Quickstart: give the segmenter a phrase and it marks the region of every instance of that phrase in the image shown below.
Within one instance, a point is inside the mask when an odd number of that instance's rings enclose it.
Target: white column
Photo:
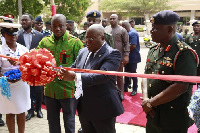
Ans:
[[[145,14],[145,27],[146,31],[144,31],[144,35],[149,35],[150,33],[150,31],[152,27],[152,25],[149,19],[150,19],[150,14]]]
[[[190,19],[189,33],[193,32],[193,28],[192,24],[196,21],[195,18],[195,10],[191,10]]]

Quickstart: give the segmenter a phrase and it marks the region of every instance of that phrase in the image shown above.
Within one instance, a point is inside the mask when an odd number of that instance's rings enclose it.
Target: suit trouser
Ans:
[[[107,119],[101,120],[88,120],[87,117],[84,116],[80,114],[79,117],[79,118],[83,132],[84,133],[116,133],[115,125],[116,119],[116,117],[112,117]],[[98,114],[99,113],[95,114],[98,115]]]
[[[118,89],[121,91],[122,95],[124,91],[124,87],[123,76],[117,76],[117,83]],[[119,69],[118,70],[119,72],[123,72],[123,68],[124,66],[121,62]]]
[[[151,120],[150,116],[147,117],[146,129],[146,133],[187,133],[187,131],[188,129],[184,127],[183,127],[180,129],[172,129],[172,127],[164,128],[159,127],[154,124],[152,118]],[[176,126],[175,124],[174,126]]]
[[[30,114],[34,112],[34,110],[39,111],[37,110],[41,110],[42,98],[43,91],[42,86],[30,86],[30,90],[31,104],[31,109],[27,111],[29,112],[27,113],[31,113]],[[36,102],[35,107],[34,109],[33,98],[33,94],[34,90],[36,94]]]
[[[132,89],[133,91],[137,91],[138,84],[138,80],[137,77],[125,77],[124,87],[126,90],[131,83],[131,78],[133,81],[133,85]],[[125,65],[124,69],[125,67],[125,72],[136,73],[138,72],[136,72],[137,68],[137,63],[129,63],[126,65]]]
[[[75,131],[75,115],[76,109],[75,98],[60,99],[56,99],[48,97],[45,97],[47,110],[47,116],[49,127],[49,133],[61,133],[60,118],[60,112],[61,108],[63,112],[63,116],[65,131],[65,133],[74,133]]]

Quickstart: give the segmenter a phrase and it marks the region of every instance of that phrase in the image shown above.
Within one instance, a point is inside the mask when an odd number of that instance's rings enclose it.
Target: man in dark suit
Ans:
[[[33,18],[30,14],[23,14],[22,17],[21,22],[22,28],[18,33],[18,38],[17,42],[25,46],[30,50],[37,47],[40,41],[43,37],[43,34],[33,29],[32,30]],[[26,120],[30,120],[32,116],[33,118],[34,116],[34,110],[36,110],[38,119],[39,118],[43,118],[43,115],[41,111],[41,106],[42,100],[41,102],[43,92],[42,91],[42,86],[30,86],[31,102],[31,108],[32,109],[28,110],[28,113],[26,117]],[[36,101],[35,105],[35,109],[33,103],[34,97]]]
[[[79,99],[77,106],[79,117],[83,131],[89,133],[89,132],[93,133],[97,132],[102,133],[116,133],[115,127],[116,117],[124,112],[124,110],[116,85],[116,76],[112,76],[99,74],[85,73],[77,73],[70,71],[66,71],[65,69],[61,69],[58,73],[62,80],[71,81],[75,81],[76,87],[75,97]],[[103,26],[98,24],[94,24],[88,28],[86,35],[86,47],[80,50],[76,60],[71,67],[73,68],[86,69],[100,70],[107,71],[117,71],[120,65],[121,55],[119,51],[110,47],[105,41],[104,30]]]

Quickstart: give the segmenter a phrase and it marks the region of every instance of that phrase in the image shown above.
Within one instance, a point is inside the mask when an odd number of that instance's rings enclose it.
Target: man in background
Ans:
[[[114,42],[114,48],[119,50],[121,52],[122,58],[120,66],[118,71],[121,72],[123,72],[123,68],[129,61],[129,56],[130,48],[128,32],[127,33],[126,29],[121,26],[118,25],[118,15],[116,14],[112,14],[110,17],[110,23],[111,25],[106,27],[105,30],[108,33],[112,34]],[[124,86],[123,77],[121,76],[117,76],[117,84],[118,88],[121,92],[121,99],[124,100],[123,91],[124,93]]]
[[[86,22],[84,22],[83,29],[86,31],[88,27],[88,23]]]
[[[135,20],[133,19],[129,21],[130,24],[133,29],[135,26]]]
[[[43,34],[37,31],[32,28],[33,21],[33,17],[29,14],[27,13],[23,15],[22,16],[21,22],[22,28],[18,33],[18,38],[17,42],[28,48],[30,50],[36,48],[41,40],[42,40],[43,36]],[[28,110],[28,114],[26,116],[26,121],[31,119],[31,118],[35,116],[34,111],[38,112],[37,113],[37,117],[39,118],[43,118],[43,115],[41,111],[42,97],[43,91],[42,86],[30,86],[31,108],[32,109]],[[36,100],[35,107],[34,106],[34,100],[35,100]],[[36,99],[33,98],[35,94]]]
[[[103,18],[102,21],[102,26],[105,28],[108,24],[108,19],[107,18]]]
[[[74,26],[74,21],[72,20],[68,20],[66,22],[67,24],[67,28],[66,28],[69,32],[70,34],[76,37],[78,37],[78,33],[75,31]]]
[[[100,18],[101,16],[100,12],[96,11],[97,10],[93,10],[89,12],[88,12],[86,16],[87,20],[88,26],[89,27],[94,24],[100,24],[101,20]],[[105,32],[105,41],[112,47],[114,46],[113,39],[112,35],[108,33]],[[85,31],[80,34],[79,35],[79,39],[83,42],[84,46],[86,46],[85,41],[85,39],[86,31]]]
[[[134,28],[131,28],[131,24],[130,26],[129,22],[122,22],[122,27],[123,27],[127,30],[129,37],[130,51],[129,56],[129,60],[128,64],[125,65],[125,72],[136,73],[137,67],[137,63],[141,62],[140,50],[139,37],[138,33],[137,32]],[[131,78],[133,82],[132,90],[131,95],[132,96],[133,96],[137,94],[138,82],[138,81],[137,77],[125,77],[124,87],[124,91],[127,92],[128,92],[128,88],[131,83]]]
[[[200,60],[200,20],[195,21],[192,25],[193,27],[193,33],[192,33],[186,37],[185,42],[186,43],[192,47],[197,53]],[[197,71],[197,76],[200,76],[200,64],[198,64]],[[197,83],[197,86],[199,90],[200,88],[200,83]]]
[[[47,31],[48,30],[43,30],[43,21],[41,16],[39,16],[35,18],[34,24],[35,26],[34,25],[35,29],[36,31],[37,29],[37,31],[42,33],[44,37],[47,36],[51,35],[52,34]]]

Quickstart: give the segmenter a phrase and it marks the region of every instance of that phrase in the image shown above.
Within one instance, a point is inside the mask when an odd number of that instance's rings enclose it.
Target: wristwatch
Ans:
[[[147,102],[147,107],[152,108],[152,106],[150,102],[150,99],[148,99]]]

